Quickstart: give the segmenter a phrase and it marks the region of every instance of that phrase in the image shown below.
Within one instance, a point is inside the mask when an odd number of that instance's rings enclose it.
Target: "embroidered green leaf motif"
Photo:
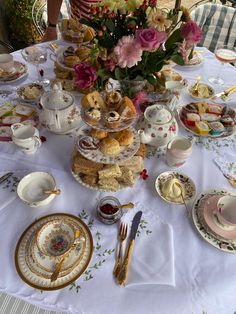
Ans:
[[[2,185],[2,189],[6,189],[11,188],[11,190],[9,191],[14,192],[16,191],[16,188],[20,180],[19,178],[15,176],[12,176],[10,177],[5,181],[3,187]]]
[[[89,217],[85,210],[83,209],[79,215],[78,215],[80,219],[85,220]]]
[[[73,282],[70,286],[69,290],[75,289],[76,293],[78,293],[81,288],[81,286],[76,284],[76,282]]]

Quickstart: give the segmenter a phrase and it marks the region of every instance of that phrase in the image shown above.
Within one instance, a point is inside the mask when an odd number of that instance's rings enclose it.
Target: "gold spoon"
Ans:
[[[176,181],[176,185],[180,188],[181,193],[181,197],[186,210],[189,217],[190,217],[190,212],[185,201],[185,199],[183,195],[183,188],[181,184],[177,182]]]
[[[129,202],[129,203],[117,206],[114,207],[117,208],[122,209],[125,208],[134,208],[134,204],[131,202]]]
[[[198,86],[202,77],[200,75],[199,77],[198,75],[197,80],[192,89],[192,92],[196,92],[195,91],[197,92],[198,90]]]
[[[44,193],[47,194],[54,194],[58,195],[62,192],[61,191],[60,189],[55,189],[53,190],[45,190]]]
[[[50,278],[51,280],[51,282],[53,282],[57,279],[62,267],[65,260],[68,257],[71,250],[77,246],[79,238],[81,233],[80,230],[76,230],[75,234],[75,238],[74,242],[68,250],[63,254],[61,259],[56,265],[55,269]]]

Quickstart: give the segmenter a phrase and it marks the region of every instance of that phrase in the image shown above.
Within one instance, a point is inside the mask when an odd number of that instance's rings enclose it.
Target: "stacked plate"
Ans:
[[[0,84],[6,84],[15,82],[27,76],[28,75],[27,68],[26,64],[22,63],[18,61],[14,61],[14,65],[10,72],[5,72],[1,73],[0,78]]]
[[[228,195],[235,196],[232,192],[225,190],[210,190],[199,195],[194,204],[192,214],[193,220],[196,227],[198,231],[205,240],[212,245],[219,249],[227,252],[236,253],[236,228],[224,225],[219,221],[217,213],[217,207],[222,196]]]
[[[67,214],[53,214],[41,218],[30,225],[23,233],[18,242],[15,253],[15,263],[17,271],[20,276],[26,283],[35,288],[42,290],[54,290],[63,288],[76,280],[86,269],[92,256],[93,248],[93,243],[92,236],[87,226],[78,217]],[[51,277],[57,266],[64,256],[65,257],[57,279],[52,282]],[[76,240],[75,234],[80,234]]]

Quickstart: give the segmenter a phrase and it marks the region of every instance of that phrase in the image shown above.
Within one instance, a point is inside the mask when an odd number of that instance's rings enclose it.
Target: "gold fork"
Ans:
[[[127,224],[123,223],[120,225],[119,234],[119,244],[118,253],[116,261],[113,272],[113,274],[116,278],[117,277],[120,271],[122,262],[122,245],[124,240],[126,239],[127,235],[127,228],[128,230]]]

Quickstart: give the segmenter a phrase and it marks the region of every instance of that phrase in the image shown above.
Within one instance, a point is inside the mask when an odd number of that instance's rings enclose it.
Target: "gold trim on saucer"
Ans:
[[[79,218],[75,216],[70,214],[60,213],[55,213],[42,217],[31,224],[27,228],[23,233],[17,243],[15,253],[15,263],[16,269],[19,275],[23,281],[32,287],[38,289],[47,291],[60,289],[65,287],[73,282],[81,276],[87,267],[91,259],[93,251],[93,241],[91,233],[87,225]],[[80,228],[84,231],[85,239],[85,244],[84,255],[81,259],[69,273],[69,274],[58,278],[55,282],[51,282],[51,280],[35,274],[29,267],[26,261],[26,253],[25,247],[31,240],[29,239],[36,230],[45,223],[56,218],[61,219],[69,219],[73,220],[80,225]]]

